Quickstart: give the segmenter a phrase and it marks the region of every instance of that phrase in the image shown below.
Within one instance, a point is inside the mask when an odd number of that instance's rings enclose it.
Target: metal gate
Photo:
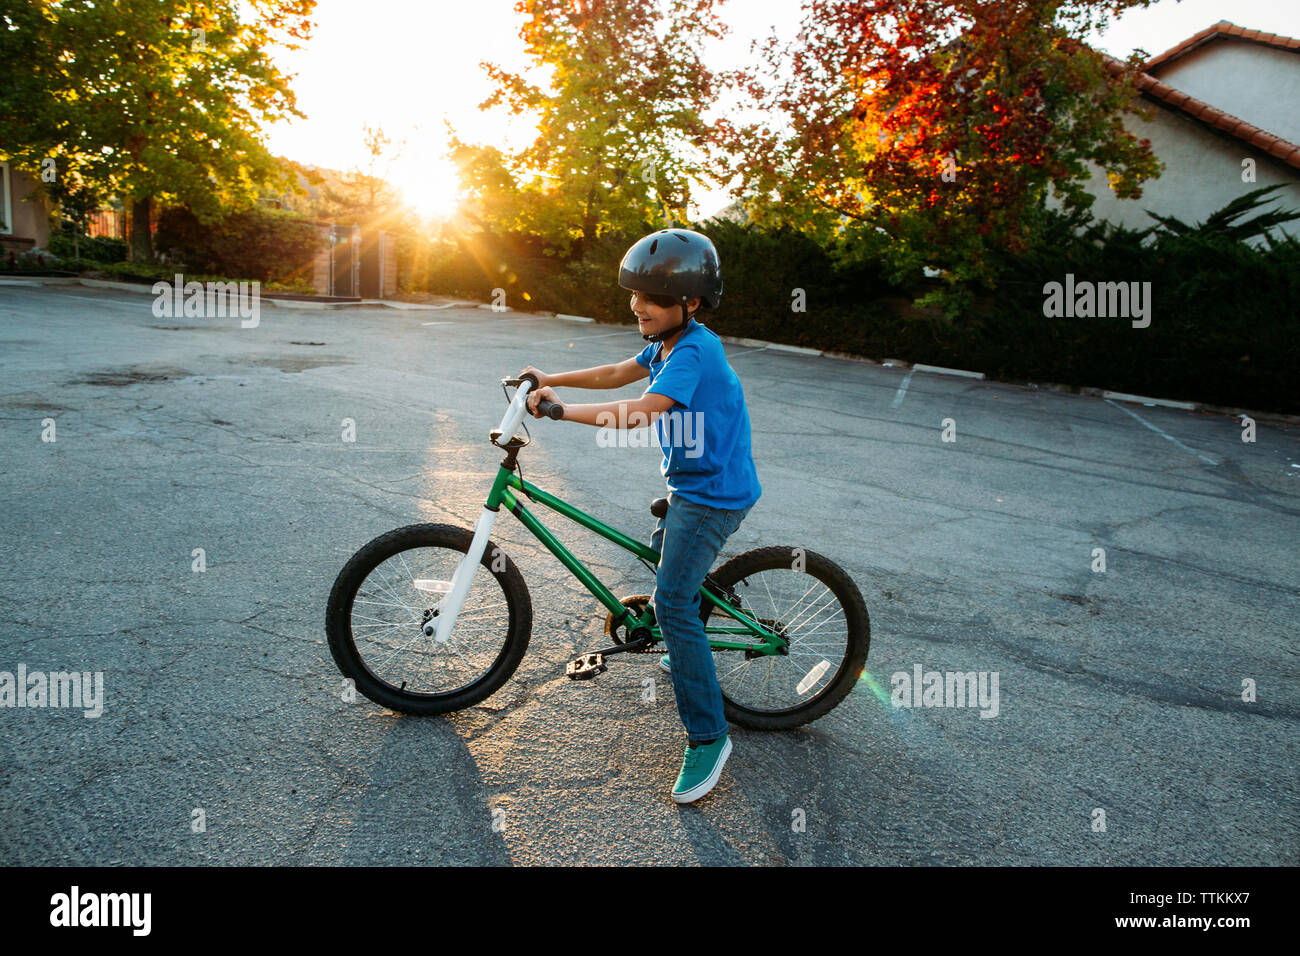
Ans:
[[[336,226],[331,226],[330,235],[331,252],[330,259],[329,294],[333,296],[355,297],[361,295],[357,290],[360,285],[360,267],[361,231],[359,226]]]

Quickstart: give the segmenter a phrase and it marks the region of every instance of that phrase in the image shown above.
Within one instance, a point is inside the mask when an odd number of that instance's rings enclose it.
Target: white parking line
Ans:
[[[1109,399],[1105,399],[1108,403],[1132,416],[1146,427],[1156,432],[1186,451],[1196,456],[1206,463],[1217,466],[1219,462],[1204,455],[1171,436],[1156,426],[1148,422],[1129,409]]]
[[[763,351],[771,347],[769,344],[764,346],[755,348],[748,348],[744,351],[734,352],[727,354],[727,359],[729,361],[737,357],[744,357],[745,355],[752,354]]]
[[[426,322],[422,323],[422,326],[429,326],[440,325],[455,324],[450,321],[433,321],[431,322]]]
[[[900,407],[904,399],[905,394],[915,371],[914,369],[910,369],[904,378],[893,400],[891,407],[896,408]]]

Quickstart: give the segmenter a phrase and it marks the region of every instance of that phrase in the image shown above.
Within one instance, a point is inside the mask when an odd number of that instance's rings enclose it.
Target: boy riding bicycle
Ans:
[[[762,493],[751,454],[749,418],[741,384],[728,363],[719,337],[694,319],[699,307],[717,308],[722,292],[719,258],[710,239],[686,229],[665,229],[642,238],[627,251],[620,265],[619,285],[633,292],[630,304],[647,345],[641,353],[618,364],[548,375],[530,366],[523,371],[537,377],[540,386],[527,396],[528,410],[537,418],[539,400],[560,401],[552,388],[569,386],[592,389],[617,388],[649,377],[651,383],[639,400],[593,404],[563,404],[563,419],[600,427],[636,428],[655,423],[664,456],[661,468],[669,492],[667,514],[659,520],[650,545],[661,553],[652,604],[669,652],[660,665],[671,674],[679,715],[689,738],[672,797],[678,803],[692,803],[713,789],[732,748],[712,654],[700,616],[699,591],[725,541],[738,527]]]

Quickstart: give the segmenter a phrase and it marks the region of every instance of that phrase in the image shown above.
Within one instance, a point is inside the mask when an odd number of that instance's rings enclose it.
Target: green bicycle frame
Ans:
[[[539,503],[591,530],[636,556],[658,565],[660,556],[658,552],[615,529],[557,497],[524,480],[503,464],[499,469],[484,506],[494,511],[504,504],[539,541],[613,614],[619,615],[628,610],[626,621],[629,629],[646,626],[656,640],[663,640],[660,627],[626,608],[613,593],[523,504],[516,492],[521,492],[534,502]],[[703,600],[709,600],[736,624],[705,624],[707,635],[750,635],[761,639],[762,643],[709,638],[710,648],[717,650],[734,650],[771,655],[788,646],[788,642],[743,611],[733,607],[706,583],[700,590]]]

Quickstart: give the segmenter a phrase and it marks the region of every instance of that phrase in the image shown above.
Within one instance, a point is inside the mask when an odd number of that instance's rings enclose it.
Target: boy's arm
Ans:
[[[582,404],[564,404],[564,420],[605,428],[630,429],[649,427],[659,415],[670,410],[677,402],[670,397],[652,392],[647,392],[638,399],[604,403]]]
[[[611,364],[592,368],[549,375],[546,380],[547,385],[553,387],[572,387],[592,389],[609,389],[621,387],[647,377],[649,372],[632,357],[617,364]]]

